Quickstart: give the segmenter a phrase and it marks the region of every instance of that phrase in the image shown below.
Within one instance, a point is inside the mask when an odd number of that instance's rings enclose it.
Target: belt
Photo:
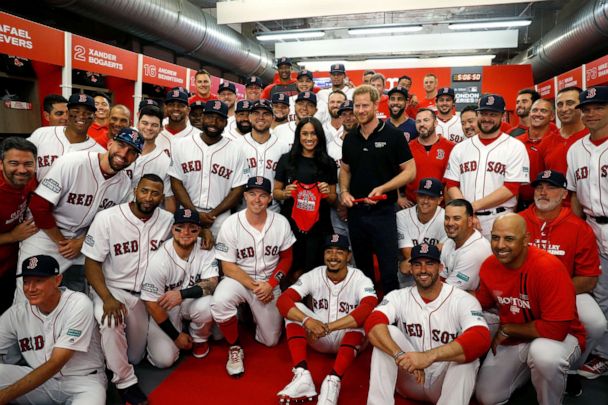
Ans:
[[[121,289],[124,291],[136,296],[138,296],[142,293],[141,292],[133,291],[135,290]]]
[[[504,207],[499,207],[494,210],[480,211],[475,212],[475,215],[480,216],[487,216],[497,214],[504,212],[505,212],[508,210]]]
[[[599,217],[590,216],[596,223],[601,225],[608,224],[608,217],[606,216],[597,216]]]

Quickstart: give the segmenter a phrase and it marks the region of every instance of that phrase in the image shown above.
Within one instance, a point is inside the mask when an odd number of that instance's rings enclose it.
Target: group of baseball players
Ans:
[[[518,126],[510,130],[504,121],[506,102],[500,94],[487,94],[457,115],[453,88],[439,87],[435,75],[424,76],[425,98],[410,94],[411,79],[405,76],[385,94],[383,76],[366,71],[366,83],[356,88],[349,84],[343,64],[331,65],[331,89],[316,89],[311,71],[301,70],[293,82],[291,60],[280,58],[278,81],[264,88],[259,77],[247,78],[245,100],[238,100],[235,85],[224,81],[213,95],[208,72],[198,71],[194,96],[179,86],[168,91],[163,102],[143,100],[132,124],[130,110],[125,105],[111,105],[104,95],[47,96],[44,113],[50,125],[35,130],[29,138],[7,137],[0,146],[2,200],[0,210],[0,403],[105,404],[107,384],[106,371],[126,404],[148,404],[133,367],[144,359],[157,368],[171,367],[185,350],[198,359],[208,356],[212,339],[228,342],[226,372],[234,378],[245,374],[245,353],[239,337],[239,321],[252,312],[256,341],[271,348],[285,334],[294,376],[277,395],[277,402],[337,404],[344,374],[368,341],[373,346],[367,404],[393,404],[396,392],[407,399],[443,404],[468,404],[474,395],[481,405],[506,403],[516,389],[532,380],[539,404],[559,404],[565,395],[581,395],[579,375],[591,379],[608,374],[608,135],[608,87],[566,88],[558,93],[555,105],[527,89],[517,95]],[[273,186],[278,160],[301,144],[325,150],[338,166],[337,195],[331,209],[332,232],[324,236],[322,264],[288,283],[296,239],[289,220],[279,213],[281,200],[292,198],[299,214],[312,221],[323,193],[308,193],[305,199]],[[334,365],[317,391],[307,364],[307,348],[336,355]]]

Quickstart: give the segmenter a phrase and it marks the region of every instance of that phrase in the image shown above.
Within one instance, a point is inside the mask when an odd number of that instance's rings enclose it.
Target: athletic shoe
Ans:
[[[147,397],[141,389],[137,383],[135,384],[123,389],[117,389],[122,400],[126,403],[133,405],[148,405]]]
[[[228,360],[226,366],[227,373],[231,376],[237,378],[243,375],[245,371],[244,366],[244,353],[243,349],[239,346],[234,345],[229,348],[228,356]]]
[[[210,348],[208,342],[194,342],[193,344],[192,353],[195,358],[203,358],[207,356],[210,350]]]
[[[337,405],[341,386],[341,380],[338,376],[334,375],[328,375],[324,380],[321,386],[320,392],[317,404],[320,405]]]
[[[313,381],[309,370],[299,367],[292,369],[294,375],[291,382],[282,390],[278,394],[281,403],[289,404],[290,403],[299,403],[313,400],[317,395]]]
[[[608,375],[608,360],[598,356],[596,356],[586,363],[578,370],[578,374],[588,379],[595,379],[599,377],[604,375]]]
[[[566,395],[573,397],[579,397],[583,391],[579,374],[568,374],[567,377],[566,391]]]

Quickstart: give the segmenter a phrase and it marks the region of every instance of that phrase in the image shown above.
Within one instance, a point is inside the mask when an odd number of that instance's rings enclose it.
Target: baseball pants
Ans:
[[[597,285],[593,292],[595,299],[606,318],[608,318],[608,254],[600,253],[600,257],[602,273],[599,277]],[[594,352],[595,353],[603,358],[608,359],[608,333],[605,333],[599,340]]]
[[[280,338],[283,319],[276,307],[276,302],[281,291],[277,286],[273,291],[274,299],[270,302],[265,304],[258,300],[254,293],[232,278],[225,277],[218,285],[214,293],[211,305],[211,312],[214,320],[218,323],[222,323],[236,316],[238,305],[245,302],[249,305],[256,324],[256,332],[255,339],[259,342],[269,347],[275,346]]]
[[[440,405],[468,405],[474,390],[477,371],[479,367],[479,359],[469,363],[460,364],[453,362],[438,362],[425,369],[425,381],[423,385],[417,383],[414,376],[398,368],[393,357],[374,347],[372,354],[370,374],[370,386],[366,405],[390,405],[395,403],[394,398],[395,390],[404,397],[417,401],[425,401]],[[416,351],[401,330],[392,325],[387,326],[391,337],[404,352]]]
[[[50,404],[89,405],[105,405],[106,401],[106,388],[107,382],[104,370],[97,370],[96,374],[91,374],[84,376],[68,376],[60,378],[51,378],[35,389],[14,400],[10,403],[31,405]],[[0,389],[9,386],[27,375],[33,370],[31,367],[25,366],[10,365],[0,364]]]
[[[211,307],[212,296],[206,296],[195,299],[187,299],[183,301],[181,305],[172,309],[169,313],[169,318],[178,331],[183,331],[182,319],[186,319],[191,321],[189,325],[189,333],[195,343],[206,342],[211,334],[211,328],[213,324],[210,305]],[[147,358],[152,365],[159,368],[167,368],[174,364],[177,360],[179,356],[179,349],[171,339],[158,325],[154,319],[150,316],[149,323],[147,346]]]
[[[585,362],[592,351],[606,334],[607,328],[607,321],[605,316],[598,304],[591,295],[586,293],[584,294],[578,294],[576,297],[577,312],[580,321],[584,326],[586,333],[586,346],[585,350],[581,355],[577,362],[573,365],[573,370],[578,370]]]
[[[137,295],[121,289],[108,287],[112,295],[126,306],[128,312],[124,322],[116,327],[113,323],[110,327],[106,319],[102,325],[101,320],[103,313],[103,302],[95,291],[91,291],[94,307],[94,314],[100,329],[102,347],[106,360],[106,365],[113,373],[112,381],[118,389],[123,389],[136,384],[138,380],[134,372],[133,364],[137,364],[144,358],[148,331],[148,315],[144,304]]]
[[[562,342],[544,338],[538,338],[529,343],[523,343],[511,346],[498,345],[496,356],[490,350],[480,369],[477,381],[476,398],[483,405],[502,404],[507,402],[515,390],[523,385],[531,378],[537,394],[537,400],[540,405],[550,405],[561,404],[566,385],[567,372],[576,363],[581,353],[578,341],[574,336],[568,334]]]
[[[477,216],[480,223],[481,230],[480,231],[483,236],[488,240],[491,240],[491,232],[494,221],[496,218],[504,214],[513,211],[508,207],[507,210],[496,214],[487,215],[483,216],[481,215]]]

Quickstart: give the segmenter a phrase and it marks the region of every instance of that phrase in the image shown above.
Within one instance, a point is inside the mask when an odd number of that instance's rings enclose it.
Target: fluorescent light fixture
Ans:
[[[478,22],[464,23],[459,23],[449,24],[448,28],[452,30],[466,30],[473,29],[496,28],[521,27],[527,26],[531,24],[531,20],[507,20],[503,21]]]
[[[418,24],[413,26],[390,26],[367,28],[357,28],[349,29],[348,32],[351,35],[364,35],[387,34],[397,33],[416,32],[420,31],[424,28]]]
[[[321,31],[313,31],[291,32],[279,32],[273,33],[266,33],[260,34],[256,36],[257,40],[262,41],[273,41],[286,40],[303,39],[320,38],[325,36],[325,32]]]
[[[422,68],[437,67],[456,67],[479,66],[487,66],[491,65],[495,55],[485,54],[477,55],[436,57],[429,57],[411,58],[413,57],[368,59],[357,61],[302,61],[297,63],[304,68],[316,72],[328,72],[332,64],[339,63],[345,64],[346,72],[354,70],[385,69]]]

